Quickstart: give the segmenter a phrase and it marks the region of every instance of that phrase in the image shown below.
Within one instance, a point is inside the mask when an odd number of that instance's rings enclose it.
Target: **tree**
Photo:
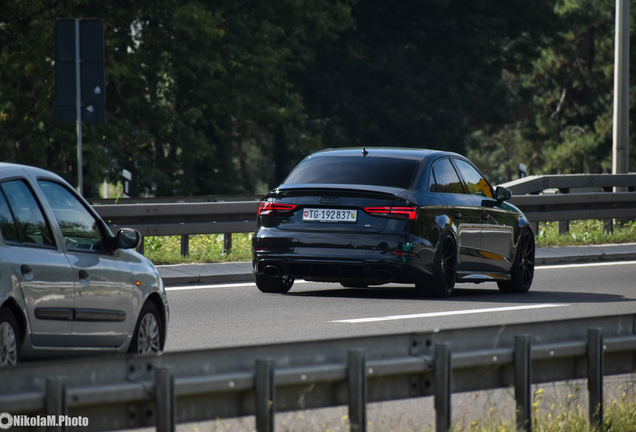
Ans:
[[[508,168],[519,163],[525,163],[532,174],[553,173],[588,173],[611,172],[612,142],[614,40],[615,1],[611,0],[558,0],[554,8],[559,32],[546,38],[537,58],[532,62],[532,70],[506,81],[514,108],[512,120],[506,127],[483,128],[473,136],[470,155],[481,157],[488,173],[499,182],[511,180],[515,171]],[[633,88],[636,69],[630,66],[630,88]],[[633,53],[635,48],[633,40],[630,44]],[[632,163],[636,159],[632,151]],[[632,21],[635,12],[632,8]]]
[[[356,27],[321,51],[308,72],[298,77],[313,129],[319,133],[326,147],[370,145],[435,148],[463,152],[466,135],[487,123],[500,124],[507,120],[506,90],[502,83],[502,68],[517,72],[527,69],[535,53],[534,49],[550,24],[551,2],[545,0],[532,2],[493,0],[487,1],[385,1],[371,0],[358,3],[353,10]]]

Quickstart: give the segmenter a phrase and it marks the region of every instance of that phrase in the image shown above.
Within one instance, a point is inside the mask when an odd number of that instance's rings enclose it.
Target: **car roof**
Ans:
[[[456,153],[430,149],[386,147],[353,147],[351,148],[328,149],[320,151],[309,156],[311,158],[317,157],[334,156],[338,157],[345,156],[363,156],[363,150],[368,153],[363,157],[382,157],[406,159],[412,159],[421,160],[425,158],[431,157],[435,158],[443,156],[463,157]]]
[[[38,177],[45,176],[49,178],[54,178],[61,181],[66,183],[66,181],[60,176],[50,171],[41,168],[25,165],[4,162],[0,162],[0,177],[4,177],[6,174],[11,175],[11,172],[22,170],[32,176]]]

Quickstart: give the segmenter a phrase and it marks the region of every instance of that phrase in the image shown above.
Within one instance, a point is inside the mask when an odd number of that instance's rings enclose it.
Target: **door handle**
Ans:
[[[26,265],[22,265],[21,268],[21,273],[24,275],[31,273],[32,273],[32,268],[30,266]]]
[[[453,214],[455,218],[460,219],[461,219],[462,215],[459,211],[455,211]]]
[[[90,278],[88,272],[84,270],[80,270],[79,273],[79,277],[81,280]]]

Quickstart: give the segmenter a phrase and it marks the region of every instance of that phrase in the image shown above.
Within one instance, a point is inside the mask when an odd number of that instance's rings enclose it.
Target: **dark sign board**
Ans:
[[[81,112],[81,120],[86,123],[100,123],[105,121],[105,93],[103,24],[101,19],[79,19],[79,43]],[[57,19],[55,29],[55,83],[54,122],[59,123],[75,123],[77,118],[76,107],[77,88],[76,75],[76,38],[75,19]]]

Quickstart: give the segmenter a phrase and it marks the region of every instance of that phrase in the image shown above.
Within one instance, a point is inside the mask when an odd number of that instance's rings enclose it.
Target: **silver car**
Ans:
[[[131,353],[160,353],[164,347],[169,314],[166,293],[159,274],[150,262],[132,249],[138,246],[141,238],[139,231],[123,228],[115,235],[84,199],[58,175],[45,170],[16,164],[0,163],[0,366],[14,365],[21,359],[75,355]]]

